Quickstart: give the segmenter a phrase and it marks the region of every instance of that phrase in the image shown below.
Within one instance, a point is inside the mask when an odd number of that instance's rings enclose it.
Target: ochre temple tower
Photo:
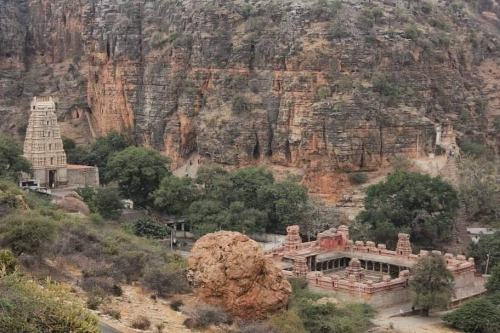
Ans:
[[[57,122],[57,118],[55,113],[56,107],[54,100],[50,97],[34,97],[31,104],[29,121],[24,144],[24,156],[32,163],[33,173],[33,178],[37,180],[41,186],[46,186],[52,188],[60,184],[65,184],[68,182],[67,175],[67,164],[59,127]]]

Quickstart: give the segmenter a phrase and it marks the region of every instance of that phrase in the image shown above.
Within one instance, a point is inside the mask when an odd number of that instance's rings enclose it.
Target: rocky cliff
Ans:
[[[49,94],[57,96],[62,133],[83,143],[90,137],[114,130],[125,132],[141,144],[151,146],[170,156],[178,167],[188,162],[210,160],[227,165],[238,166],[264,162],[303,170],[304,180],[312,192],[331,193],[344,181],[342,171],[379,168],[394,154],[418,156],[434,152],[435,124],[451,121],[461,136],[492,143],[498,137],[500,96],[497,91],[500,75],[498,30],[500,10],[497,2],[488,0],[473,1],[333,0],[206,0],[0,0],[0,117],[2,129],[22,135],[28,114],[29,99],[34,95]]]

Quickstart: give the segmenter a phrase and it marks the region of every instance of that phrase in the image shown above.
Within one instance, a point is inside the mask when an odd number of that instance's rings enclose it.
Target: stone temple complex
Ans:
[[[399,234],[396,251],[387,250],[384,244],[377,245],[373,242],[353,241],[349,239],[349,228],[343,225],[318,234],[316,241],[302,243],[298,226],[288,226],[285,244],[266,252],[267,256],[271,258],[282,267],[283,273],[287,276],[293,276],[306,278],[313,289],[330,292],[340,299],[365,302],[377,306],[392,306],[410,302],[409,280],[411,279],[411,270],[420,257],[429,255],[428,251],[421,250],[418,255],[412,253],[410,238],[408,234]],[[476,274],[474,259],[448,253],[443,254],[439,251],[431,252],[443,256],[448,268],[455,277],[455,295],[452,301],[457,302],[475,296],[484,292],[484,279],[480,274]]]
[[[52,97],[34,97],[30,107],[30,115],[24,145],[24,155],[32,164],[32,178],[36,179],[41,186],[45,186],[51,188],[61,185],[95,186],[99,185],[99,177],[97,167],[67,164],[65,153],[55,111],[56,105]]]

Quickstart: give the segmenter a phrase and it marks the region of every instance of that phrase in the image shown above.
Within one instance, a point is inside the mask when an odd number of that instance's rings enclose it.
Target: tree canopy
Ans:
[[[452,186],[438,177],[431,177],[427,175],[399,170],[388,176],[385,181],[371,186],[367,189],[365,201],[365,208],[357,217],[358,224],[367,229],[366,237],[388,245],[393,248],[399,232],[410,233],[413,244],[424,247],[435,247],[437,243],[448,240],[454,225],[454,220],[459,205],[457,193]]]
[[[132,199],[137,205],[144,206],[151,204],[153,199],[152,195],[164,177],[170,174],[169,167],[170,159],[161,155],[156,151],[151,149],[131,146],[113,155],[107,164],[107,176],[109,180],[116,181],[123,196]]]
[[[469,333],[495,333],[500,332],[500,309],[486,298],[477,299],[471,300],[464,304],[458,309],[444,316],[443,319],[447,324],[464,332]]]
[[[451,300],[453,294],[454,278],[451,272],[447,269],[446,264],[442,256],[432,254],[427,256],[421,257],[417,263],[413,268],[413,277],[410,281],[413,301],[414,306],[421,309],[424,315],[428,315],[430,310],[434,308],[443,308],[447,306]]]
[[[472,242],[470,245],[469,252],[472,257],[474,257],[476,263],[481,269],[485,273],[487,259],[489,255],[489,267],[491,268],[496,265],[500,265],[500,230],[491,235],[482,235],[477,243]]]
[[[31,170],[31,163],[27,159],[22,156],[23,152],[21,146],[16,142],[10,138],[4,135],[0,135],[0,177],[13,180],[18,180],[20,172],[24,172],[29,173]]]

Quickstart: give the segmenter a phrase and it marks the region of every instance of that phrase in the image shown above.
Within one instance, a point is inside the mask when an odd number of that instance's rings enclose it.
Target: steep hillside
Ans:
[[[450,121],[461,139],[487,142],[498,148],[500,98],[497,87],[500,82],[499,42],[498,35],[500,8],[496,0],[463,1],[259,0],[239,1],[145,0],[1,0],[0,6],[0,127],[22,136],[28,113],[29,98],[37,94],[51,94],[59,98],[59,116],[64,134],[84,143],[92,136],[115,130],[126,132],[138,142],[163,151],[173,159],[176,166],[206,160],[234,166],[266,162],[281,166],[299,168],[312,192],[333,194],[345,185],[344,171],[379,169],[394,153],[417,157],[434,151],[435,124]]]

